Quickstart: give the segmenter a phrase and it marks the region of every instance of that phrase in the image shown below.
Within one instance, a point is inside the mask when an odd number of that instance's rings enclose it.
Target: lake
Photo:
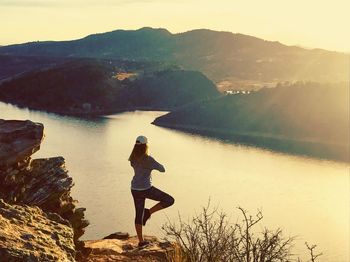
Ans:
[[[161,226],[168,219],[176,221],[179,213],[185,219],[200,211],[210,198],[213,206],[217,206],[228,214],[235,222],[239,213],[237,206],[242,207],[254,215],[258,209],[262,210],[264,217],[260,227],[265,226],[272,229],[282,228],[285,236],[296,236],[296,252],[306,254],[305,241],[318,245],[318,250],[325,254],[316,261],[349,262],[349,199],[350,185],[349,164],[309,158],[273,152],[262,149],[240,145],[154,126],[149,123],[165,112],[129,112],[92,119],[83,119],[18,108],[4,103],[0,103],[0,118],[9,119],[28,119],[45,124],[45,136],[40,151],[34,154],[34,158],[58,156],[65,156],[66,166],[75,183],[72,193],[73,197],[79,200],[79,205],[87,208],[86,217],[90,222],[83,239],[98,239],[116,231],[126,231],[134,235],[134,211],[133,202],[130,192],[130,183],[133,173],[127,160],[137,136],[141,134],[148,137],[151,155],[166,167],[166,173],[153,172],[153,185],[171,194],[175,199],[175,206],[154,215],[144,229],[144,234],[162,236]],[[145,206],[150,206],[152,202],[148,201]]]

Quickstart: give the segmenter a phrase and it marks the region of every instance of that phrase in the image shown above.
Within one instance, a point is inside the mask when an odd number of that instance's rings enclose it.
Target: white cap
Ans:
[[[136,144],[147,144],[148,142],[148,141],[147,137],[140,135],[142,136],[138,136],[136,140]]]

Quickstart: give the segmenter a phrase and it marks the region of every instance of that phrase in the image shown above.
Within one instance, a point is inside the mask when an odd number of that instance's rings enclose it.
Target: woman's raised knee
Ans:
[[[161,204],[165,207],[163,208],[171,206],[174,204],[175,200],[172,196],[170,196],[166,199],[165,200],[165,201]]]

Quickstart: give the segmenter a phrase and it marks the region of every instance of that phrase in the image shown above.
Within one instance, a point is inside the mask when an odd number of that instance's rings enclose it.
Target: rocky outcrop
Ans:
[[[87,249],[90,249],[90,254],[82,259],[82,261],[93,262],[116,261],[131,261],[162,262],[171,261],[171,258],[174,254],[174,244],[169,242],[160,242],[157,238],[153,237],[145,237],[146,240],[150,241],[149,245],[143,248],[137,248],[138,240],[136,236],[128,237],[128,234],[124,234],[116,233],[111,235],[102,240],[93,240],[85,241],[85,245]],[[110,239],[114,235],[115,239]]]
[[[68,221],[55,214],[43,212],[39,207],[33,207],[7,204],[0,198],[0,260],[9,262],[20,261],[74,261],[75,253],[75,247],[73,241],[73,230]]]
[[[5,166],[9,167],[17,165],[17,169],[24,165],[23,161],[28,159],[31,155],[40,149],[41,141],[43,137],[43,125],[39,123],[34,123],[30,121],[4,120],[0,119],[0,145],[1,143],[0,151],[0,172],[4,172],[1,166]]]
[[[31,155],[40,148],[40,144],[43,138],[43,125],[29,121],[10,121],[0,120],[0,197],[7,203],[33,206],[37,206],[45,212],[56,213],[63,219],[67,220],[73,231],[73,238],[75,246],[78,250],[82,250],[84,243],[78,239],[84,232],[84,228],[88,225],[88,221],[84,219],[84,208],[76,208],[76,202],[70,195],[70,190],[74,184],[72,179],[65,168],[65,162],[63,157],[57,157],[42,159],[31,159]]]

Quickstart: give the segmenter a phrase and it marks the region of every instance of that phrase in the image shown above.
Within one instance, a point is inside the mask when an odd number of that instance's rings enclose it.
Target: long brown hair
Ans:
[[[137,161],[143,157],[144,155],[148,155],[148,145],[146,144],[135,144],[131,153],[128,160],[131,162],[133,162]]]

